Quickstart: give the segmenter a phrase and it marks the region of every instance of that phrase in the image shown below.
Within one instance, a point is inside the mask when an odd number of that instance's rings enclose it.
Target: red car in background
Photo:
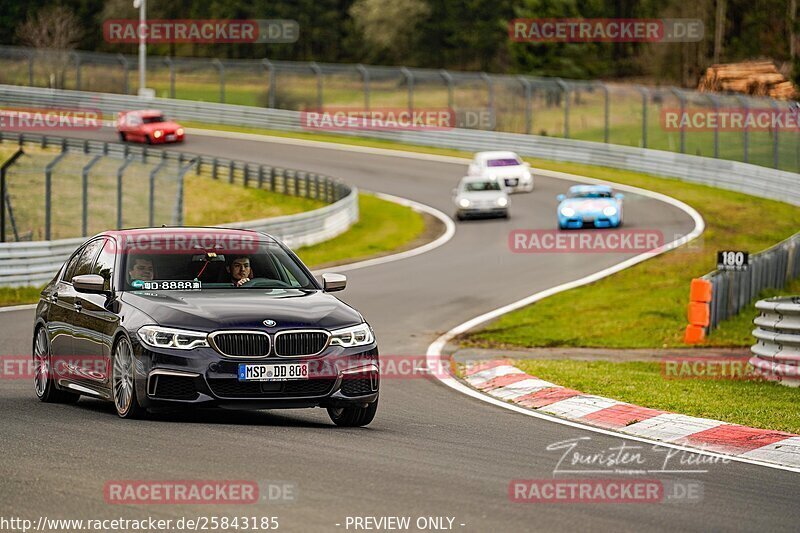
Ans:
[[[185,130],[175,122],[167,120],[159,110],[138,110],[118,113],[116,125],[121,141],[132,141],[153,144],[180,142],[184,140]]]

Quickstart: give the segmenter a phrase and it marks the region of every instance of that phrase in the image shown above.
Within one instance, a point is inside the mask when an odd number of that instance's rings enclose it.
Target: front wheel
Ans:
[[[121,142],[125,142],[127,141],[126,134],[123,132],[119,132],[119,138]]]
[[[50,351],[50,346],[46,331],[44,327],[40,327],[37,331],[34,340],[33,353],[35,369],[34,370],[34,384],[36,394],[40,401],[47,403],[58,403],[73,404],[78,401],[80,395],[57,389],[52,378],[54,373]]]
[[[112,359],[112,394],[117,414],[122,418],[130,419],[139,418],[144,415],[145,409],[139,405],[136,394],[136,383],[134,367],[133,349],[127,337],[123,336],[118,341],[115,346]]]
[[[330,418],[337,426],[344,427],[360,427],[365,426],[372,422],[376,413],[378,405],[378,399],[364,407],[357,406],[355,407],[333,408],[332,407],[327,409]]]

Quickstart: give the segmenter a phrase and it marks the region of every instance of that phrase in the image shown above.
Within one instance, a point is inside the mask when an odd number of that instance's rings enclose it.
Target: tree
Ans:
[[[75,49],[83,34],[82,28],[79,20],[69,8],[59,5],[42,8],[24,22],[17,30],[17,36],[22,43],[37,49],[39,57],[37,63],[44,66],[50,86],[63,89],[66,69],[69,62],[69,51]]]
[[[351,7],[349,12],[358,31],[362,33],[365,41],[368,45],[369,55],[399,61],[406,56],[411,49],[415,40],[415,28],[418,22],[430,13],[430,7],[422,0],[357,0]]]

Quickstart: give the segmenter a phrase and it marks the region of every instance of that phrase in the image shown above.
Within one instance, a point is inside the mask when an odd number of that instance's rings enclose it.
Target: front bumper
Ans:
[[[601,228],[614,228],[620,226],[620,220],[618,216],[609,217],[602,215],[596,217],[577,214],[571,217],[566,217],[559,214],[558,219],[559,227],[563,229],[578,229],[586,227]]]
[[[509,212],[507,207],[488,207],[484,208],[459,208],[457,211],[457,216],[461,218],[482,218],[503,217],[507,217]]]
[[[172,350],[154,351],[138,343],[134,346],[137,395],[142,406],[150,408],[187,406],[253,409],[319,407],[342,407],[368,404],[377,400],[380,386],[380,371],[377,344],[347,349],[334,347],[317,357],[278,358],[274,356],[256,360],[224,357],[211,348],[200,348],[189,351]],[[238,367],[240,363],[286,364],[306,361],[309,365],[309,379],[276,382],[238,381]]]

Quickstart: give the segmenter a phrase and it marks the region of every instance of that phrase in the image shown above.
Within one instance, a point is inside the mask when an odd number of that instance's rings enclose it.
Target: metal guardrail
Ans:
[[[675,110],[702,109],[711,113],[724,108],[787,110],[787,102],[738,94],[704,93],[667,86],[657,87],[521,75],[503,75],[418,68],[282,61],[268,59],[244,60],[151,56],[148,60],[148,77],[159,94],[172,99],[190,96],[212,102],[298,110],[328,106],[391,107],[415,108],[415,102],[434,102],[457,113],[484,110],[490,118],[468,126],[491,130],[581,139],[696,154],[794,171],[800,170],[800,152],[794,149],[800,140],[798,131],[726,130],[718,125],[707,132],[663,127],[660,113],[667,108]],[[80,51],[54,51],[0,45],[0,83],[124,94],[132,94],[130,77],[137,64],[136,56]],[[230,91],[230,86],[246,83],[247,91]]]
[[[297,214],[224,225],[228,227],[248,228],[270,233],[292,247],[312,245],[334,237],[344,232],[358,220],[358,194],[355,188],[323,175],[247,162],[125,144],[18,133],[0,132],[0,142],[13,142],[22,146],[32,143],[42,146],[59,146],[64,153],[74,152],[99,155],[124,160],[158,161],[175,160],[181,165],[181,177],[192,168],[200,175],[244,186],[264,189],[285,194],[321,200],[329,204],[319,209]],[[50,241],[0,243],[0,286],[38,285],[47,282],[72,251],[86,239],[82,237]],[[178,225],[182,225],[182,202],[176,204]],[[121,224],[118,217],[118,230]]]
[[[757,327],[752,332],[757,341],[751,348],[752,356],[749,362],[764,378],[775,380],[790,386],[800,386],[800,297],[789,297],[775,298],[758,301],[755,307],[762,313],[753,321]]]
[[[454,149],[471,152],[494,148],[513,150],[523,155],[545,159],[603,166],[669,177],[800,205],[800,191],[797,174],[740,162],[641,148],[559,138],[467,129],[455,129],[439,131],[380,131],[374,130],[340,131],[342,135],[380,139],[415,145]],[[97,109],[109,116],[136,106],[157,107],[175,119],[210,124],[252,127],[296,132],[303,131],[300,112],[292,111],[158,98],[147,100],[113,94],[43,89],[0,85],[0,102],[13,106]]]
[[[800,232],[791,237],[765,250],[751,256],[749,268],[744,271],[727,270],[723,271],[715,270],[702,277],[712,284],[708,331],[715,329],[720,322],[736,315],[753,301],[765,289],[783,289],[788,281],[800,277]]]

